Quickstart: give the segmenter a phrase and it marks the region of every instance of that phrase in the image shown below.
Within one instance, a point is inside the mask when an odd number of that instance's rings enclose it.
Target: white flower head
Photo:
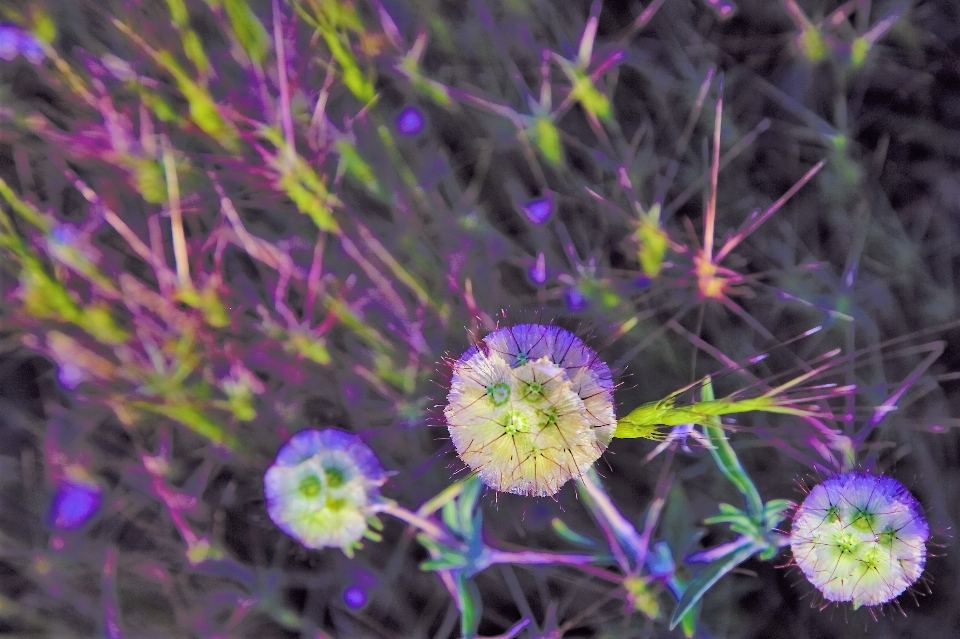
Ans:
[[[863,472],[849,472],[828,479],[812,489],[794,516],[791,535],[791,544],[794,560],[808,579],[829,602],[851,601],[855,609],[862,605],[873,606],[891,601],[919,579],[924,567],[930,530],[918,501],[896,480]]]
[[[348,552],[366,534],[373,507],[379,498],[379,489],[387,477],[373,453],[356,435],[333,429],[302,431],[290,439],[280,450],[274,463],[264,475],[264,484],[268,515],[279,528],[308,548],[339,547]]]
[[[452,383],[444,412],[452,440],[459,456],[489,486],[499,491],[536,496],[554,495],[569,479],[578,477],[596,461],[609,443],[616,427],[610,370],[589,347],[569,331],[553,326],[522,324],[497,330],[486,337],[483,344],[469,349],[454,363]]]

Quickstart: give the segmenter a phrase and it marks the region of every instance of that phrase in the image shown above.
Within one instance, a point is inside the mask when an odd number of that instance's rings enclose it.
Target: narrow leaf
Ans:
[[[670,620],[670,629],[672,630],[688,612],[718,580],[748,558],[765,547],[763,543],[755,542],[718,559],[701,572],[693,579],[684,592]]]

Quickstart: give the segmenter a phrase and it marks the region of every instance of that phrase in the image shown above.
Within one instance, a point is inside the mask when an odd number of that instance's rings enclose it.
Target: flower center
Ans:
[[[320,493],[321,485],[319,478],[315,475],[309,475],[302,478],[299,484],[298,489],[299,493],[305,497],[310,498],[316,497]]]
[[[510,386],[505,382],[501,382],[486,387],[486,391],[493,404],[498,407],[503,405],[510,399]]]
[[[842,554],[849,554],[855,552],[858,548],[860,544],[860,539],[854,532],[841,532],[838,536],[837,543],[837,547]]]
[[[507,412],[505,421],[503,426],[507,433],[512,434],[525,433],[529,431],[530,423],[530,417],[526,411],[513,409]]]
[[[873,532],[873,525],[875,521],[875,515],[864,510],[857,510],[854,514],[851,524],[854,528],[862,532]]]
[[[341,511],[346,507],[348,503],[346,499],[342,498],[336,498],[328,495],[325,505],[326,509],[333,511]]]
[[[533,381],[526,384],[526,392],[524,397],[527,401],[534,402],[538,401],[543,398],[543,392],[544,386],[542,382],[538,381]]]
[[[345,483],[345,474],[343,469],[334,466],[324,467],[324,473],[328,487],[333,488],[337,488],[341,486]]]

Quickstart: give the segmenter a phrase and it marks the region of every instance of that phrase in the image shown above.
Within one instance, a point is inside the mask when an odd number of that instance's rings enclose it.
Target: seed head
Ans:
[[[452,439],[459,456],[489,486],[499,491],[536,496],[554,495],[570,478],[578,477],[596,461],[609,443],[616,428],[610,370],[589,347],[569,331],[553,326],[522,324],[497,330],[484,338],[484,343],[467,350],[454,365],[452,383],[444,412]]]
[[[891,601],[919,579],[925,563],[929,527],[917,500],[896,480],[863,472],[849,472],[828,479],[812,489],[794,516],[791,535],[791,546],[795,562],[813,585],[819,589],[827,601],[852,601],[855,609],[862,605],[873,606]]]
[[[279,528],[308,548],[339,547],[348,553],[367,532],[368,519],[372,514],[371,508],[379,498],[379,489],[387,476],[373,453],[356,435],[333,429],[302,431],[290,439],[280,450],[273,465],[268,469],[264,477],[265,494],[269,516]]]

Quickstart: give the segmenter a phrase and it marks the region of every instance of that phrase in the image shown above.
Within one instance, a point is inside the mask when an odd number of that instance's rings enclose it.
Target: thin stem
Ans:
[[[623,543],[638,567],[644,562],[645,556],[640,535],[634,527],[619,511],[613,503],[601,485],[594,469],[590,468],[577,480],[583,494],[588,497],[588,504],[600,525],[611,530],[618,541]],[[630,572],[630,568],[621,556],[617,558],[626,572]],[[614,554],[622,553],[623,548],[616,544],[611,544]]]
[[[425,517],[435,512],[441,508],[447,503],[459,496],[464,490],[464,480],[459,480],[445,489],[440,493],[423,504],[416,512],[417,517]]]
[[[713,262],[712,256],[715,228],[716,205],[718,182],[718,176],[720,165],[720,139],[723,95],[723,78],[721,75],[718,85],[718,98],[715,111],[715,124],[710,179],[710,191],[705,218],[704,241],[704,254],[707,261]]]
[[[571,554],[529,551],[507,551],[488,548],[487,565],[500,564],[554,565],[559,564],[581,566],[595,562],[600,558],[596,555],[586,554]]]
[[[393,502],[388,502],[376,505],[376,511],[391,515],[419,529],[434,539],[440,541],[447,540],[449,536],[445,531],[436,524],[427,519],[400,506]]]
[[[292,119],[290,108],[290,95],[286,68],[285,53],[279,4],[277,0],[273,0],[272,5],[274,34],[281,102],[281,114],[285,136],[287,143],[287,153],[290,158],[295,157],[295,143]]]
[[[168,195],[174,253],[177,276],[181,287],[185,289],[192,289],[192,284],[189,271],[189,265],[180,200],[179,186],[174,159],[167,138],[162,137],[163,159]]]
[[[717,263],[721,260],[738,244],[788,201],[791,197],[821,170],[827,160],[821,160],[769,207],[762,214],[752,215],[746,227],[742,229],[729,239],[718,253],[716,259]]]

